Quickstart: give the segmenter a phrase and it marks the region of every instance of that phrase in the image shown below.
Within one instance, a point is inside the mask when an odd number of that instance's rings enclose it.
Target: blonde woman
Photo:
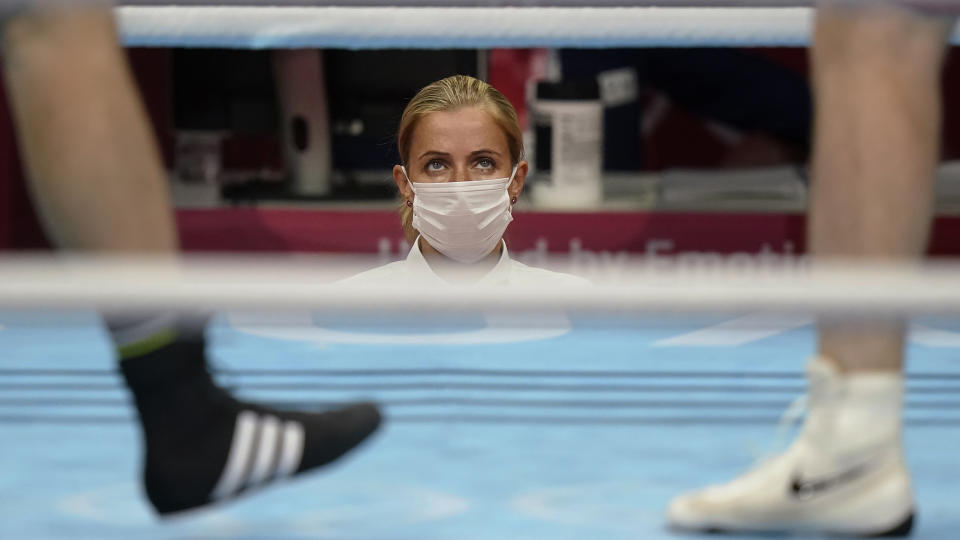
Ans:
[[[398,146],[401,162],[392,171],[401,199],[401,222],[406,237],[412,247],[406,259],[353,276],[350,282],[456,282],[515,285],[526,284],[585,284],[586,280],[573,276],[528,266],[510,258],[503,235],[512,218],[512,210],[522,192],[530,166],[523,158],[522,134],[514,108],[500,92],[485,82],[469,76],[456,75],[435,82],[423,88],[410,102],[402,115],[398,135]]]

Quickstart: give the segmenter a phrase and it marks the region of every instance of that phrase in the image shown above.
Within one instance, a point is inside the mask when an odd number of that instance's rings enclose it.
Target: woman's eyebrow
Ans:
[[[449,157],[450,155],[449,153],[432,150],[423,153],[418,159],[422,159],[429,156],[434,156]]]
[[[502,154],[494,150],[488,149],[482,149],[473,152],[469,155],[473,156],[479,154],[490,154],[498,156]]]

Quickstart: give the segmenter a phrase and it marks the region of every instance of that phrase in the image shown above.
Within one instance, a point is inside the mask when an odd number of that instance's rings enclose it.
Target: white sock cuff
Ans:
[[[816,356],[810,362],[807,369],[812,381],[819,379],[831,387],[830,393],[839,397],[848,405],[865,404],[898,410],[902,403],[904,391],[904,377],[901,371],[872,371],[841,374],[832,360],[823,356]]]
[[[175,313],[162,313],[160,314],[118,317],[113,315],[106,318],[108,330],[113,338],[114,344],[118,347],[124,347],[141,342],[163,332],[176,331],[178,319]]]

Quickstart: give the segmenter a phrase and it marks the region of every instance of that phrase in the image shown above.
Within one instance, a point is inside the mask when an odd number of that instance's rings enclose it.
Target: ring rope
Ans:
[[[605,48],[622,47],[689,47],[808,46],[812,29],[813,9],[808,7],[716,8],[670,7],[391,7],[245,6],[122,6],[117,8],[123,41],[128,46],[163,47],[206,47],[256,49],[283,48],[332,48],[357,49],[405,48],[426,49],[450,48],[555,47]],[[960,31],[953,36],[953,43],[960,43]]]
[[[494,310],[511,313],[540,313],[559,309],[612,314],[630,313],[783,312],[857,316],[960,315],[960,264],[895,265],[820,263],[815,267],[783,263],[746,267],[736,264],[728,268],[685,267],[669,259],[620,261],[616,268],[598,273],[596,286],[509,286],[509,294],[500,286],[439,287],[357,284],[334,281],[360,270],[355,259],[345,267],[342,258],[274,258],[267,261],[241,257],[186,259],[176,262],[110,257],[61,259],[6,258],[0,261],[0,309],[90,308],[144,310],[243,309],[302,309],[323,310],[340,315],[347,313],[376,314],[391,310],[402,313],[457,312],[469,309]],[[366,268],[377,263],[371,259]]]
[[[813,11],[809,8],[681,8],[635,7],[529,8],[383,7],[169,6],[123,6],[118,8],[118,19],[124,43],[129,46],[166,47],[209,47],[255,49],[282,48],[342,48],[346,49],[421,48],[580,47],[587,48],[642,47],[745,46],[804,46],[809,42]]]

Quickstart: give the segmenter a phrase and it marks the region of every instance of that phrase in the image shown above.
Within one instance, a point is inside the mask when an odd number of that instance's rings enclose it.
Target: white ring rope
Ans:
[[[124,43],[131,46],[249,48],[343,48],[347,49],[420,48],[578,47],[586,48],[728,46],[806,46],[810,39],[813,9],[805,8],[546,7],[401,7],[179,6],[128,6],[117,8]]]
[[[832,0],[267,0],[271,6],[345,6],[442,7],[641,7],[809,7],[828,3]],[[242,6],[256,6],[268,4],[263,0],[115,0],[120,5]],[[886,0],[902,5],[932,11],[955,12],[960,11],[960,7],[955,0]],[[833,0],[848,5],[858,2],[863,5],[876,4],[878,0]]]
[[[288,48],[313,47],[359,49],[394,48],[611,47],[774,45],[805,45],[810,32],[811,10],[804,8],[507,8],[319,7],[168,7],[118,7],[122,34],[127,45],[245,48]]]
[[[685,268],[665,259],[654,261],[622,261],[615,273],[616,280],[595,286],[443,287],[388,283],[382,285],[339,283],[332,281],[353,271],[327,259],[298,258],[245,259],[225,258],[182,261],[175,266],[150,260],[106,258],[56,259],[6,259],[0,260],[0,309],[92,308],[137,310],[249,309],[258,310],[318,310],[337,315],[358,314],[453,312],[475,309],[512,313],[539,313],[561,309],[603,314],[642,313],[765,312],[869,316],[960,314],[960,266],[955,264],[935,266],[818,265],[814,271],[805,265],[735,266],[727,268]]]
[[[807,44],[811,29],[812,10],[808,8],[658,8],[652,7],[546,8],[288,7],[226,7],[129,6],[117,8],[123,40],[129,46],[251,48],[335,48],[358,49],[393,48],[606,47],[716,46],[802,46]]]

